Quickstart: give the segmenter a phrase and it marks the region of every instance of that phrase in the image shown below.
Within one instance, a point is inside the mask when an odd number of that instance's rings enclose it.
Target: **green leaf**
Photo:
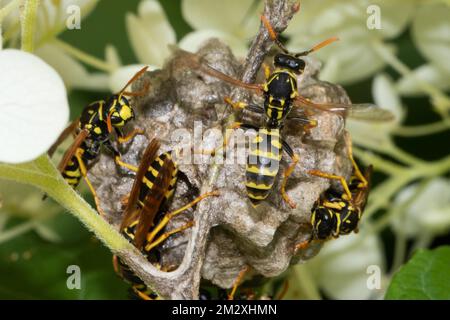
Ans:
[[[32,232],[28,233],[0,245],[0,274],[2,275],[0,283],[0,299],[126,299],[128,295],[128,285],[121,280],[114,272],[111,259],[111,253],[97,240],[91,234],[84,230],[82,226],[74,217],[64,214],[55,219],[54,223],[61,223],[57,231],[67,233],[66,237],[61,238],[62,242],[55,244],[44,240]],[[70,290],[67,286],[68,277],[67,268],[72,265],[80,266],[81,288]]]
[[[394,276],[386,294],[385,299],[413,299],[446,300],[450,299],[450,246],[443,246],[433,250],[419,250],[406,265],[403,266]]]

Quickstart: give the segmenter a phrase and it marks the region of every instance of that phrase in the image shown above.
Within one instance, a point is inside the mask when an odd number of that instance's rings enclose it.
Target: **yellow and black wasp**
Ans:
[[[173,217],[196,205],[200,201],[210,196],[217,196],[218,192],[214,191],[202,194],[186,205],[174,211],[168,213],[166,209],[173,195],[178,178],[182,177],[190,185],[189,179],[178,169],[170,151],[158,155],[160,144],[157,139],[153,139],[146,149],[138,167],[119,161],[120,165],[136,173],[133,186],[127,200],[123,218],[120,228],[121,233],[143,253],[146,258],[156,266],[161,268],[158,250],[154,250],[169,237],[174,234],[185,230],[193,225],[193,220],[180,227],[163,233],[163,229]],[[158,297],[118,257],[114,256],[113,260],[114,268],[118,275],[131,284],[132,289],[137,296],[143,299],[154,299]],[[173,267],[165,267],[163,271],[172,271]],[[195,190],[194,186],[190,186],[189,190]]]
[[[134,118],[134,111],[129,101],[125,96],[138,96],[142,95],[147,91],[148,87],[139,92],[129,92],[125,91],[132,83],[142,76],[148,67],[144,67],[134,75],[119,93],[113,95],[106,100],[102,100],[94,102],[85,107],[82,112],[80,118],[72,122],[61,134],[55,143],[48,152],[49,156],[52,156],[58,146],[71,134],[76,134],[74,141],[64,155],[58,166],[58,168],[64,178],[72,187],[76,188],[83,176],[94,197],[99,212],[102,212],[95,190],[91,183],[87,177],[87,165],[97,158],[100,153],[101,147],[103,147],[114,155],[117,162],[120,158],[120,154],[113,145],[111,139],[111,135],[114,129],[120,144],[128,141],[138,134],[143,132],[139,130],[134,130],[126,136],[123,131],[124,125]]]
[[[342,190],[337,190],[331,187],[323,193],[313,206],[311,218],[312,233],[310,239],[296,245],[296,250],[303,249],[307,247],[312,241],[325,241],[331,238],[337,238],[342,235],[346,235],[358,231],[358,225],[361,218],[367,202],[370,189],[372,166],[368,166],[363,176],[352,155],[352,148],[349,136],[347,134],[346,139],[348,154],[353,166],[352,174],[348,184],[343,177],[321,173],[317,174],[326,178],[335,179],[340,181],[342,186]]]
[[[316,51],[337,40],[337,38],[330,38],[318,44],[309,50],[294,54],[289,52],[279,40],[277,35],[267,19],[263,15],[261,18],[271,38],[283,52],[275,55],[274,60],[275,71],[265,67],[266,82],[262,84],[251,84],[240,81],[222,73],[205,64],[194,54],[186,53],[192,68],[196,69],[203,73],[217,78],[239,87],[251,90],[264,97],[264,105],[249,104],[242,102],[233,102],[228,97],[224,100],[235,108],[244,109],[264,115],[265,121],[263,127],[257,127],[250,124],[235,123],[232,128],[255,129],[257,135],[250,144],[246,170],[246,185],[248,197],[254,207],[269,196],[278,173],[283,150],[291,157],[292,163],[284,172],[280,191],[284,200],[292,207],[296,206],[286,193],[287,179],[292,173],[299,158],[281,137],[281,131],[286,120],[292,119],[301,122],[306,131],[318,125],[316,121],[308,117],[316,111],[331,112],[344,117],[350,116],[356,119],[378,121],[387,121],[392,119],[392,115],[389,111],[381,109],[372,104],[338,104],[334,103],[318,104],[312,102],[298,93],[297,79],[304,71],[306,64],[302,57]],[[326,176],[322,172],[312,171],[313,175]],[[291,112],[294,106],[299,112]]]
[[[251,272],[251,266],[246,265],[239,273],[233,284],[233,285],[230,291],[215,286],[210,283],[205,283],[200,286],[200,300],[272,300],[274,299],[279,300],[283,299],[289,288],[289,284],[287,280],[283,281],[280,285],[275,283],[269,287],[266,286],[265,279],[264,277],[255,275],[246,281],[244,281],[246,276]]]

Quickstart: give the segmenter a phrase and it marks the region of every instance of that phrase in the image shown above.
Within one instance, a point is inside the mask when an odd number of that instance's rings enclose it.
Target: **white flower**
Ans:
[[[406,205],[406,210],[400,214],[395,216],[391,223],[393,228],[398,232],[400,232],[410,237],[421,235],[437,235],[446,233],[450,228],[450,180],[442,178],[436,178],[427,184],[423,190],[418,189],[422,186],[418,184],[412,185],[404,189],[399,193],[394,202],[397,205]]]
[[[110,75],[108,84],[111,91],[112,92],[118,92],[123,88],[124,84],[128,82],[130,78],[140,70],[142,69],[143,65],[137,64],[133,64],[135,65],[129,65],[122,67],[119,68]],[[156,68],[152,67],[148,69],[150,71]]]
[[[91,74],[86,69],[79,61],[75,59],[59,46],[55,45],[53,41],[57,35],[66,29],[66,22],[74,12],[68,9],[75,8],[79,8],[82,19],[88,16],[96,6],[99,0],[61,0],[57,1],[47,0],[42,0],[38,7],[37,18],[35,30],[36,46],[35,54],[40,57],[48,63],[60,73],[68,90],[72,88],[94,90],[103,90],[107,89],[108,78],[106,74],[97,73]],[[5,19],[3,23],[3,31],[16,31],[11,33],[11,42],[16,41],[20,36],[20,15],[19,8],[10,13]],[[12,0],[4,1],[0,0],[0,8]]]
[[[370,76],[384,67],[385,63],[379,55],[373,50],[373,42],[394,38],[400,34],[407,26],[415,10],[415,1],[409,0],[344,1],[322,0],[302,1],[300,12],[295,16],[284,34],[290,36],[289,48],[295,51],[302,51],[309,48],[313,45],[332,36],[338,36],[340,41],[316,53],[326,64],[321,74],[321,78],[328,81],[343,84],[353,83]],[[380,9],[381,29],[369,29],[368,25],[376,14],[369,10],[375,6]]]
[[[207,40],[211,38],[218,38],[225,43],[230,46],[236,56],[244,57],[247,52],[248,43],[256,33],[259,23],[259,11],[262,7],[260,5],[254,6],[254,0],[229,1],[221,3],[216,1],[194,0],[196,1],[186,0],[182,2],[183,16],[195,30],[181,39],[178,45],[182,49],[194,52]],[[149,65],[151,70],[161,67],[171,52],[169,46],[176,44],[176,34],[169,22],[163,9],[157,0],[143,0],[139,3],[137,14],[131,13],[126,13],[126,22],[127,32],[134,52],[139,63],[129,66],[118,67],[110,74],[109,87],[113,93],[119,90],[128,79],[140,68],[144,65]]]
[[[373,149],[377,149],[390,143],[391,143],[391,133],[403,120],[405,112],[402,106],[401,100],[390,77],[384,74],[379,74],[374,78],[372,92],[375,102],[381,108],[389,110],[394,114],[395,118],[393,121],[377,123],[365,122],[349,119],[347,122],[347,127],[352,136],[353,141],[357,144],[366,146]]]
[[[450,87],[450,67],[448,63],[448,58],[450,55],[449,37],[450,33],[450,7],[442,3],[433,3],[420,6],[413,20],[412,27],[412,38],[416,46],[423,56],[427,58],[429,62],[413,71],[413,76],[402,77],[397,83],[397,87],[401,95],[422,95],[425,94],[418,84],[416,78],[442,90],[448,90]]]
[[[106,51],[107,61],[113,60],[116,68],[110,73],[108,85],[112,92],[116,92],[121,89],[126,82],[140,69],[145,65],[149,66],[149,71],[154,70],[161,67],[170,54],[170,50],[169,46],[176,43],[176,34],[169,22],[165,13],[158,1],[154,0],[142,0],[138,6],[138,15],[130,12],[126,13],[126,26],[129,39],[134,52],[138,60],[138,63],[126,66],[121,66],[120,60],[114,47],[109,46]]]
[[[212,37],[216,37],[228,45],[237,57],[245,57],[248,45],[257,32],[260,22],[260,17],[263,7],[263,1],[245,0],[213,1],[208,0],[183,0],[182,5],[182,15],[195,31],[188,34],[179,42],[183,49],[193,51],[197,50],[203,42]]]
[[[32,160],[45,152],[52,144],[66,125],[69,118],[69,108],[66,91],[62,80],[56,71],[39,58],[31,54],[13,49],[0,50],[0,69],[3,75],[0,79],[0,86],[2,90],[0,97],[0,136],[0,162],[19,163]]]
[[[396,89],[401,95],[408,96],[413,96],[424,95],[426,94],[422,89],[417,80],[417,79],[423,82],[425,82],[439,89],[444,91],[450,89],[450,75],[443,69],[433,64],[429,63],[423,65],[412,71],[411,75],[403,77],[397,81],[396,85]]]
[[[126,13],[126,25],[129,38],[135,53],[140,63],[161,67],[165,60],[170,54],[168,45],[176,43],[176,37],[175,32],[169,22],[159,2],[155,0],[144,0],[139,3],[138,10],[138,17],[132,13]]]
[[[229,33],[223,31],[207,29],[208,30],[200,30],[192,32],[186,35],[179,43],[180,48],[188,51],[195,52],[205,43],[208,39],[215,38],[219,39],[226,44],[231,48],[234,55],[238,57],[243,57],[247,54],[248,48],[246,43],[240,39]]]
[[[85,67],[78,61],[51,42],[38,48],[35,52],[35,54],[51,65],[54,69],[58,71],[64,82],[66,87],[69,90],[74,88],[78,89],[98,91],[108,90],[108,81],[109,77],[108,74],[100,72],[93,73],[89,73]]]
[[[434,3],[420,6],[412,24],[412,37],[417,47],[424,56],[431,61],[432,64],[441,69],[450,77],[450,66],[448,62],[448,58],[450,55],[449,37],[450,33],[450,8],[448,4],[440,3]]]
[[[375,299],[381,297],[383,293],[383,286],[378,289],[368,286],[371,276],[377,276],[372,273],[371,267],[380,271],[380,276],[383,276],[385,269],[385,262],[381,244],[378,238],[375,234],[366,234],[363,228],[360,233],[343,236],[337,239],[328,241],[318,255],[318,256],[307,262],[306,266],[311,273],[314,280],[320,289],[325,293],[327,297],[334,299]],[[381,285],[384,279],[380,279]]]
[[[66,22],[73,12],[68,9],[78,7],[82,18],[84,18],[90,14],[96,6],[99,0],[41,0],[38,7],[37,18],[35,30],[36,43],[39,43],[43,40],[51,39],[66,29]],[[20,24],[19,18],[20,14],[19,9],[17,9],[8,16],[5,19],[3,27],[7,30]],[[13,0],[0,0],[0,6],[1,8]],[[17,30],[11,37],[20,37],[20,28],[17,28]]]

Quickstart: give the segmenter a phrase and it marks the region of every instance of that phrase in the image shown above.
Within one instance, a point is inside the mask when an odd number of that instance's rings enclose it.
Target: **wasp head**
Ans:
[[[332,235],[337,223],[337,219],[335,214],[329,209],[321,206],[318,206],[313,212],[312,218],[313,232],[316,237],[321,240],[326,240]]]
[[[113,96],[109,105],[110,106],[108,114],[109,115],[112,126],[117,127],[121,127],[125,125],[130,120],[134,119],[134,113],[133,109],[130,104],[128,99],[122,95]]]
[[[302,74],[304,71],[306,65],[304,60],[296,57],[292,55],[283,53],[279,53],[275,55],[274,59],[274,63],[275,67],[284,68],[286,68],[292,71],[297,74]]]

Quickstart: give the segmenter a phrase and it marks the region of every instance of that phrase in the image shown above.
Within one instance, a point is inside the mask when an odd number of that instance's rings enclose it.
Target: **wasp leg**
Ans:
[[[80,154],[80,149],[78,149],[75,154],[75,156],[79,164],[80,171],[93,196],[97,209],[97,210],[101,216],[105,216],[105,213],[101,207],[99,198],[95,190],[95,189],[87,176],[87,169],[84,163]]]
[[[295,167],[299,161],[299,156],[294,153],[292,149],[287,143],[286,141],[282,140],[283,149],[286,151],[291,158],[292,162],[286,170],[284,171],[283,176],[283,180],[281,186],[281,194],[285,202],[288,203],[291,208],[296,208],[296,204],[292,201],[288,195],[287,196],[286,189],[287,181],[290,175],[292,174]]]
[[[161,220],[158,224],[147,236],[147,240],[148,244],[146,245],[145,250],[147,252],[152,248],[153,248],[152,244],[155,237],[168,223],[172,218],[181,213],[194,206],[199,202],[208,197],[213,196],[218,196],[220,192],[216,191],[212,191],[199,196],[195,199],[186,205],[174,211],[167,213]]]
[[[230,129],[235,130],[235,129],[252,130],[258,131],[259,129],[259,128],[253,125],[245,123],[238,122],[234,122],[231,126]],[[223,148],[227,148],[230,136],[231,135],[226,134],[223,145]]]
[[[137,172],[138,171],[138,167],[135,166],[124,162],[122,161],[120,156],[116,154],[115,159],[116,164],[133,172]]]
[[[228,295],[228,300],[233,300],[234,298],[234,296],[238,287],[241,283],[245,275],[249,270],[250,268],[249,266],[245,266],[240,272],[234,283],[231,291]]]
[[[224,98],[224,102],[232,107],[234,110],[245,109],[248,105],[247,103],[239,101],[235,102],[229,97],[228,96]]]
[[[318,124],[317,120],[313,119],[309,119],[306,124],[305,124],[303,128],[306,133],[309,134],[310,134],[311,130],[316,127],[317,127]]]
[[[324,201],[323,200],[322,205],[325,207],[329,209],[340,210],[344,209],[343,208],[342,204],[330,202],[328,201]]]
[[[114,268],[115,273],[119,275],[120,273],[120,269],[118,260],[119,258],[115,255],[113,255],[112,260],[113,266],[113,270]]]
[[[152,298],[148,295],[137,289],[135,285],[133,285],[132,288],[133,291],[140,299],[145,300],[156,300]]]
[[[250,111],[253,112],[261,114],[264,113],[264,108],[258,105],[254,104],[250,104],[240,101],[235,102],[229,97],[225,97],[224,100],[227,104],[231,106],[234,110],[240,110],[245,109]]]
[[[295,245],[294,253],[295,251],[295,253],[299,251],[297,250],[303,250],[308,248],[312,241],[312,239],[308,239],[306,240],[301,242]]]
[[[262,66],[264,70],[265,77],[267,80],[271,77],[270,76],[272,73],[270,66],[265,63],[263,63]]]
[[[283,287],[281,291],[278,295],[276,299],[277,300],[282,300],[285,296],[289,289],[289,281],[286,279],[283,283]]]
[[[313,119],[308,119],[306,116],[294,115],[295,116],[289,115],[287,119],[294,121],[302,125],[303,129],[305,132],[306,133],[310,133],[310,130],[316,127],[318,124],[317,120]]]
[[[306,249],[310,246],[313,241],[321,241],[323,240],[318,240],[314,238],[314,234],[310,234],[312,235],[307,239],[295,245],[294,252],[295,253],[299,252],[298,251],[298,250],[302,250]]]
[[[343,176],[335,175],[327,173],[317,170],[311,170],[307,172],[311,175],[312,175],[328,179],[341,181],[340,182],[348,198],[347,200],[351,200],[352,199],[352,195],[349,188],[347,183],[344,177]]]
[[[113,154],[114,158],[114,160],[118,166],[125,168],[131,171],[136,173],[138,171],[138,167],[135,166],[124,162],[121,160],[121,156],[120,154],[114,146],[108,141],[106,141],[105,143],[104,141],[103,147]]]
[[[127,135],[123,136],[124,135],[118,135],[118,142],[122,144],[127,142],[134,138],[137,135],[143,135],[144,133],[145,132],[141,129],[135,129]]]
[[[129,134],[125,135],[124,134],[122,130],[118,128],[115,128],[117,136],[118,136],[118,142],[122,144],[127,142],[134,138],[137,135],[142,135],[144,134],[144,130],[140,129],[136,129],[132,130]]]
[[[354,174],[362,183],[362,188],[366,188],[368,186],[368,182],[367,180],[360,170],[355,160],[354,160],[352,148],[352,143],[350,134],[347,131],[345,135],[345,140],[347,147],[348,156],[350,160],[352,163],[354,170]]]
[[[163,234],[154,241],[146,245],[145,249],[147,253],[154,248],[171,236],[175,234],[183,231],[193,226],[194,225],[194,221],[189,221],[189,222],[178,228],[169,231]]]

